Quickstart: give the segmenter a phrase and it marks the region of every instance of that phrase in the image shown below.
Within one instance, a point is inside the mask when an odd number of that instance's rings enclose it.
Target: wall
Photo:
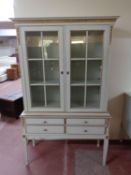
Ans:
[[[11,37],[13,38],[6,37],[8,38],[4,37],[5,38],[1,37],[0,38],[0,56],[9,56],[15,53],[16,53],[16,44],[17,46],[16,42],[16,38],[14,37],[15,38]]]
[[[10,18],[14,16],[13,3],[14,0],[3,0],[5,1],[1,0],[0,1],[0,21],[9,21],[8,17],[9,18]]]
[[[12,22],[8,21],[0,21],[0,56],[9,56],[15,53],[16,52],[16,48],[17,44],[16,36],[15,32],[16,33],[14,28],[14,24]],[[14,29],[13,31],[11,30]]]
[[[113,31],[112,38],[112,42],[110,50],[110,70],[109,77],[110,75],[109,84],[109,110],[112,116],[111,127],[111,138],[113,139],[124,138],[125,136],[122,131],[121,122],[124,117],[123,109],[124,101],[124,97],[123,93],[131,90],[131,50],[131,21],[130,23],[131,11],[130,9],[131,5],[131,0],[80,0],[82,1],[74,0],[39,0],[35,1],[31,0],[14,0],[14,7],[15,17],[49,17],[54,16],[52,17],[73,16],[120,16],[115,25]]]

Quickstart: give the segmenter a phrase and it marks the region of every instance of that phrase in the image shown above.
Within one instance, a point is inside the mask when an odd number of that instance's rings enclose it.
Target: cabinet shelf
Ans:
[[[83,60],[83,61],[87,59],[88,58],[71,58],[71,61],[79,61]]]
[[[59,81],[55,81],[51,80],[53,81],[47,81],[45,82],[45,86],[60,86],[60,82]]]
[[[28,58],[28,61],[42,61],[44,59],[42,58]]]
[[[101,86],[101,80],[87,80],[87,81],[86,85],[89,86]]]
[[[51,83],[33,83],[29,85],[32,86],[60,86],[60,84],[54,83],[55,84]]]
[[[77,81],[75,83],[75,81],[71,83],[71,86],[101,86],[101,81],[99,80],[87,80],[86,84],[85,82],[81,82]]]
[[[72,81],[71,84],[71,86],[84,86],[85,84],[85,82],[83,81]]]
[[[44,85],[43,82],[32,82],[31,81],[30,86],[43,86]]]
[[[59,61],[59,58],[44,58],[45,61]]]
[[[87,60],[93,60],[91,61],[95,60],[93,61],[97,60],[95,61],[99,60],[103,60],[103,58],[71,58],[71,61],[79,61],[84,60],[82,61]]]
[[[59,61],[59,58],[28,58],[28,61],[40,61],[38,60],[47,61]]]
[[[103,60],[103,58],[87,58],[87,60],[92,61],[90,60],[94,61],[92,60],[96,61],[99,60]]]

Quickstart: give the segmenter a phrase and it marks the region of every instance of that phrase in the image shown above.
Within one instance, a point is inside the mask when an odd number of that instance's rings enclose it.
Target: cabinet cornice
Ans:
[[[11,18],[11,19],[14,23],[18,25],[19,24],[38,24],[45,23],[43,24],[59,23],[88,23],[105,24],[109,24],[113,25],[117,19],[119,17],[117,16],[96,16],[98,17],[92,16],[94,17],[54,17],[38,18]]]

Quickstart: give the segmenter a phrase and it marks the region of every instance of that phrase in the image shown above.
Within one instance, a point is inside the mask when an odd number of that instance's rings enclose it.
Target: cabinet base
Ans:
[[[109,141],[108,137],[105,137],[103,140],[103,155],[102,162],[102,166],[105,166],[106,164],[107,157],[108,151]],[[31,140],[27,138],[26,135],[23,135],[24,146],[25,152],[25,163],[27,167],[29,164],[30,164],[28,156],[28,141]],[[36,145],[36,141],[40,139],[33,138],[35,139],[32,138],[31,142],[32,140],[32,146],[35,147]],[[96,142],[96,146],[99,147],[100,145],[100,140],[96,139],[92,139],[98,141]],[[46,140],[44,138],[40,140]],[[72,140],[71,137],[70,139]]]

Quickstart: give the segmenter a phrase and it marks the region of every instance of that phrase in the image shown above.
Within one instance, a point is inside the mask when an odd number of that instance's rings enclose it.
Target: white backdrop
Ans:
[[[13,1],[15,0],[0,0],[0,21],[5,21],[6,20],[7,22],[8,18],[9,18],[14,16]]]

